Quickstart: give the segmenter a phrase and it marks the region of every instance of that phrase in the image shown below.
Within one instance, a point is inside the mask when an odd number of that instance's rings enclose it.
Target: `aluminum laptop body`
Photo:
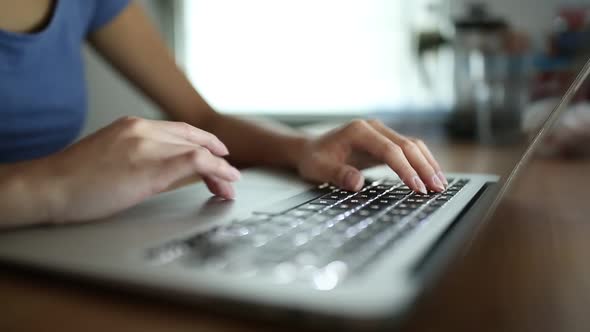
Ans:
[[[415,224],[413,228],[389,243],[384,235],[378,252],[361,260],[362,266],[353,269],[346,262],[324,260],[322,264],[305,263],[304,255],[260,267],[253,263],[270,252],[260,243],[234,257],[217,256],[216,237],[226,246],[238,245],[243,237],[255,242],[258,234],[254,231],[250,234],[246,221],[264,216],[269,220],[259,222],[270,226],[274,215],[283,214],[333,193],[337,196],[339,191],[327,185],[317,187],[303,182],[292,175],[272,170],[258,169],[245,170],[241,181],[236,186],[237,197],[236,201],[220,201],[212,197],[204,185],[198,184],[163,194],[115,216],[87,224],[57,227],[43,226],[0,233],[0,260],[5,267],[16,266],[54,273],[104,286],[136,292],[142,292],[198,305],[224,313],[240,314],[306,326],[329,326],[334,328],[389,327],[399,321],[448,259],[467,246],[476,231],[491,214],[512,181],[531,154],[536,144],[568,104],[590,71],[588,63],[529,145],[518,156],[509,171],[501,176],[481,174],[447,174],[461,186],[453,197]],[[382,198],[404,190],[394,174],[384,166],[366,170],[365,175],[375,181],[372,185]],[[363,230],[380,225],[376,217],[370,222],[364,221],[353,230],[343,229],[345,236],[352,235],[359,246],[376,246],[376,237],[360,237]],[[295,250],[311,238],[302,232],[276,243]],[[339,224],[321,218],[325,231]],[[378,234],[395,234],[388,227]],[[366,251],[360,250],[350,253],[357,256]],[[216,259],[203,259],[205,251],[211,257]],[[309,227],[308,223],[300,223],[298,227]],[[319,228],[305,228],[312,233]],[[224,237],[235,239],[225,243]]]

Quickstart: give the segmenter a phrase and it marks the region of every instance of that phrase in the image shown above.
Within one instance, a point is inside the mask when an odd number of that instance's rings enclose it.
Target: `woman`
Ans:
[[[413,190],[424,192],[428,189],[442,192],[447,183],[438,164],[421,141],[405,137],[387,128],[378,121],[356,121],[320,137],[310,137],[284,129],[271,129],[214,112],[199,95],[180,71],[138,4],[124,0],[0,0],[0,225],[5,227],[43,223],[62,223],[86,221],[109,215],[134,205],[151,196],[171,188],[177,182],[194,175],[201,176],[212,193],[227,199],[234,198],[232,183],[240,178],[240,172],[230,165],[265,165],[292,169],[308,180],[320,182],[328,181],[348,190],[359,191],[364,179],[359,169],[385,161]],[[177,122],[157,121],[125,117],[72,145],[82,126],[86,111],[86,98],[81,47],[87,40],[109,63]]]

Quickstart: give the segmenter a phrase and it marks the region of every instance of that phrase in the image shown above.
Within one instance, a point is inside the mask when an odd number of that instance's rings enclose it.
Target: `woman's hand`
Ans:
[[[213,135],[184,123],[146,120],[138,118],[128,117],[119,120],[63,151],[44,159],[45,177],[50,176],[55,187],[51,204],[51,218],[53,222],[83,221],[103,217],[130,207],[153,195],[167,190],[177,182],[197,174],[204,178],[210,190],[215,194],[229,199],[234,197],[234,192],[231,183],[241,178],[239,171],[227,163],[222,157],[228,154],[227,147]]]
[[[299,174],[306,179],[318,182],[330,182],[346,190],[357,191],[361,189],[364,183],[363,174],[358,170],[384,163],[397,173],[404,183],[417,192],[426,193],[427,189],[439,192],[444,191],[448,183],[439,165],[423,142],[417,139],[405,137],[388,128],[380,122],[375,120],[356,120],[319,138],[307,142],[298,165]]]
[[[437,163],[422,142],[401,136],[375,121],[356,121],[345,127],[310,142],[298,134],[285,129],[273,128],[216,113],[194,89],[187,78],[179,70],[155,30],[138,5],[131,5],[114,21],[90,36],[91,43],[104,57],[172,117],[215,133],[232,151],[232,161],[244,165],[266,166],[296,168],[305,179],[324,182],[328,181],[348,189],[359,190],[362,184],[362,175],[357,169],[385,162],[414,190],[423,192],[428,188],[441,191],[446,181]],[[144,54],[152,55],[145,58]]]

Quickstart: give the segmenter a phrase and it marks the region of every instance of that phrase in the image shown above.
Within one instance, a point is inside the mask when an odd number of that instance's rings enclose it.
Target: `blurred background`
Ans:
[[[590,53],[590,0],[425,0],[403,1],[379,0],[301,0],[297,1],[265,0],[140,0],[163,33],[177,60],[204,98],[218,111],[245,116],[266,116],[293,125],[306,124],[324,120],[339,121],[357,117],[377,117],[393,121],[413,119],[420,123],[442,123],[454,136],[489,143],[506,143],[536,126],[564,90]],[[89,50],[85,50],[90,94],[90,115],[85,133],[92,132],[124,114],[156,118],[160,116],[153,106],[122,81]],[[586,88],[576,99],[583,104],[590,94]]]

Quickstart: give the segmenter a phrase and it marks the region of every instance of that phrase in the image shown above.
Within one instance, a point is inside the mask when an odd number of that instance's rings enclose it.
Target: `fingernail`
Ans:
[[[221,155],[219,156],[224,156],[229,155],[229,151],[227,147],[224,143],[219,140],[215,140],[213,143],[214,148],[215,146],[216,153],[218,153]]]
[[[230,199],[230,200],[235,198],[235,192],[232,186],[229,185],[223,188],[223,193],[226,199]]]
[[[241,178],[241,174],[239,170],[235,168],[232,167],[231,170],[231,174],[232,178],[236,179],[234,180],[239,180]]]
[[[434,175],[432,178],[432,180],[434,184],[435,189],[440,192],[444,191],[445,189],[445,187],[440,179],[438,175]]]
[[[444,183],[446,189],[447,186],[448,187],[449,184],[447,179],[445,175],[444,175],[442,171],[438,171],[440,172],[437,172],[437,174],[440,180]]]
[[[356,190],[358,186],[360,181],[360,177],[356,171],[351,170],[347,172],[345,177],[344,184],[348,190]]]
[[[219,143],[219,147],[223,156],[225,156],[229,155],[229,151],[227,147],[222,143]]]
[[[427,190],[425,185],[423,181],[418,177],[420,176],[415,176],[414,175],[413,180],[414,185],[418,192],[419,192],[423,194],[427,194]]]

